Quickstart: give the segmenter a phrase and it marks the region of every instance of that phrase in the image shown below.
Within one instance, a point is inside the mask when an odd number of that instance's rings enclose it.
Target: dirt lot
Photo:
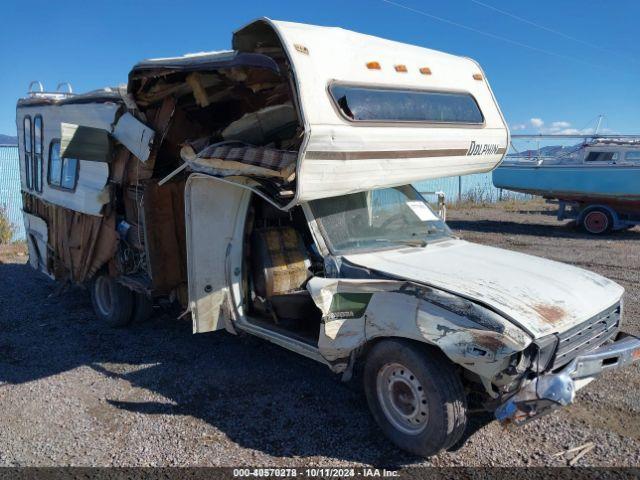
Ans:
[[[385,440],[368,414],[364,396],[357,387],[344,385],[324,367],[266,343],[219,333],[192,336],[189,324],[159,310],[151,321],[123,330],[108,329],[95,321],[87,292],[77,288],[56,296],[54,283],[31,270],[15,248],[0,257],[0,465],[244,465],[281,466],[369,464],[391,467],[414,465],[561,465],[566,462],[552,454],[593,441],[597,447],[580,460],[581,465],[640,465],[640,370],[638,366],[603,377],[580,391],[576,404],[514,431],[505,431],[485,415],[473,416],[464,446],[425,461],[400,452]],[[625,302],[626,330],[640,335],[640,228],[594,240],[556,221],[542,204],[508,204],[497,207],[457,209],[449,212],[450,225],[462,238],[555,259],[596,271],[622,284],[627,290]]]

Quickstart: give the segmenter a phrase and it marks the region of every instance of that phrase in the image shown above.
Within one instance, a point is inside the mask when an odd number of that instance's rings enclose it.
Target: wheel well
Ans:
[[[462,369],[458,365],[452,362],[444,353],[441,349],[434,345],[414,339],[405,337],[393,336],[384,336],[382,337],[377,337],[370,340],[360,347],[358,350],[354,360],[353,371],[359,376],[364,366],[367,357],[373,347],[379,343],[389,340],[399,341],[407,344],[411,344],[430,352],[435,355],[439,355],[448,362],[455,366],[458,369]]]

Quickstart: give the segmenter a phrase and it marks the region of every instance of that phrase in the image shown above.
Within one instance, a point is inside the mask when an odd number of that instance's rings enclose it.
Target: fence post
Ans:
[[[462,199],[462,176],[458,176],[458,203],[461,203]]]

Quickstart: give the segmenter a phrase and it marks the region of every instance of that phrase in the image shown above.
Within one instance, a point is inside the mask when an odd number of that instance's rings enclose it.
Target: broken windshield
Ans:
[[[425,246],[430,242],[451,236],[451,232],[444,222],[435,214],[417,191],[410,185],[387,188],[311,201],[309,205],[323,235],[333,253],[342,254],[406,246],[419,248]]]

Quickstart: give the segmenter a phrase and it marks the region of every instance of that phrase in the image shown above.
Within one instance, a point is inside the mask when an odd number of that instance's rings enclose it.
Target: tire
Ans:
[[[613,228],[613,216],[604,208],[597,207],[589,210],[582,216],[581,223],[582,228],[588,233],[594,235],[602,235],[611,232]]]
[[[103,322],[112,327],[122,327],[128,325],[132,320],[133,305],[134,301],[133,296],[133,292],[117,282],[114,278],[104,274],[100,274],[95,277],[91,284],[91,299],[96,316]]]
[[[363,376],[364,388],[368,404],[374,418],[387,437],[402,450],[424,457],[428,457],[452,446],[461,439],[467,424],[466,399],[462,383],[452,364],[442,353],[427,346],[396,339],[381,340],[373,346],[366,359]]]
[[[132,323],[141,323],[146,321],[150,318],[153,313],[153,302],[151,298],[144,294],[138,292],[134,292],[133,295],[134,299],[133,303],[132,318]]]

